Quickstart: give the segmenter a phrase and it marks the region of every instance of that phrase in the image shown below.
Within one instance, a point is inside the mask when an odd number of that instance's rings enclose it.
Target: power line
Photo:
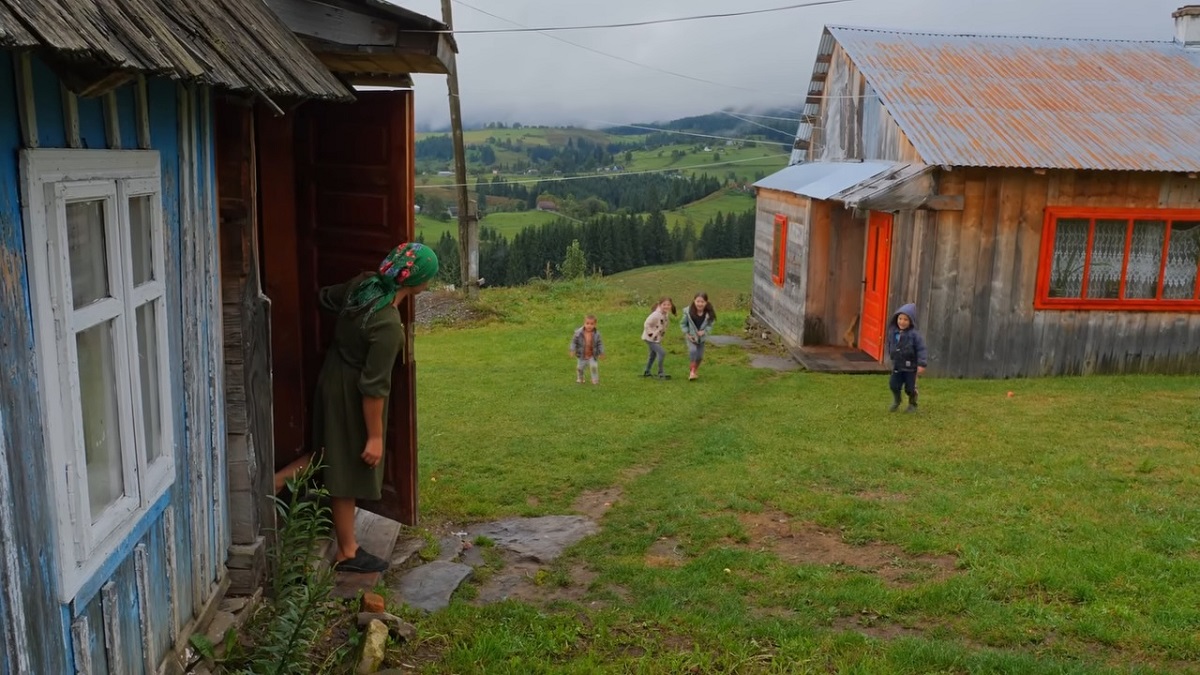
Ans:
[[[726,111],[717,111],[721,113],[743,122],[775,132],[786,136],[791,139],[795,139],[795,135],[764,124],[753,121]]]
[[[488,34],[565,31],[624,28],[723,18],[727,18],[788,11],[802,8],[845,3],[853,0],[818,0],[816,1],[772,8],[715,14],[697,15],[674,18],[621,23],[546,27],[536,28],[524,26],[517,29],[438,30],[406,30],[402,32],[466,35],[464,34]]]
[[[505,180],[496,182],[481,181],[486,185],[533,184],[547,182],[560,182],[598,178],[608,178],[612,177],[655,174],[714,167],[759,161],[770,159],[791,157],[788,153],[710,163],[636,171],[599,173],[576,176],[563,176],[534,179]],[[416,185],[415,189],[447,189],[461,187],[465,184],[438,184],[434,185]],[[466,187],[473,187],[477,185],[478,183],[467,183]]]
[[[453,0],[458,4],[491,17],[519,27],[528,32],[537,32],[549,38],[596,54],[632,65],[665,74],[701,83],[755,93],[768,93],[794,95],[793,93],[775,91],[771,92],[722,83],[667,70],[632,60],[622,56],[606,52],[547,33],[543,30],[537,29],[531,29],[520,23],[474,6],[460,0]]]

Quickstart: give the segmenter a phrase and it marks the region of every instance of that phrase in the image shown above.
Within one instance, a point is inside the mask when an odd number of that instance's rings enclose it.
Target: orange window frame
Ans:
[[[783,214],[775,214],[771,266],[773,284],[782,288],[786,275],[786,255],[789,218]]]
[[[1200,210],[1184,209],[1073,208],[1049,207],[1045,212],[1034,304],[1035,309],[1070,310],[1182,311],[1200,311],[1200,258],[1191,299],[1162,299],[1164,280],[1173,224],[1177,222],[1200,222]],[[1118,298],[1087,298],[1096,224],[1097,220],[1127,220]],[[1147,220],[1165,222],[1165,227],[1155,299],[1125,298],[1134,222]],[[1089,220],[1080,297],[1050,297],[1051,279],[1058,220]]]

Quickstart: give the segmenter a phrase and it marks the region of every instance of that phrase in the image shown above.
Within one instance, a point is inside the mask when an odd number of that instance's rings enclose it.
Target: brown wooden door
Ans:
[[[865,268],[865,280],[860,327],[859,348],[878,360],[882,360],[884,349],[884,338],[888,315],[887,301],[890,264],[890,248],[893,219],[892,214],[871,212],[868,220]]]
[[[319,287],[342,282],[363,271],[374,271],[388,251],[413,237],[414,120],[411,91],[360,92],[355,103],[308,103],[301,107],[297,118],[296,143],[298,243],[302,323],[305,333],[306,385],[312,390],[337,317],[320,311],[315,300]],[[359,506],[409,525],[417,523],[417,470],[415,364],[412,358],[412,328],[415,309],[412,300],[405,300],[399,308],[406,327],[406,348],[396,363],[389,403],[389,419],[385,445],[385,476],[383,500]]]

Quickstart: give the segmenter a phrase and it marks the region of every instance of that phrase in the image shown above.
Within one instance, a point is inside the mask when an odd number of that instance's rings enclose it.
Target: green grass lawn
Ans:
[[[673,229],[682,226],[689,220],[695,225],[698,232],[705,224],[719,213],[730,214],[740,214],[755,208],[756,202],[754,195],[735,190],[725,189],[682,207],[665,213],[669,227]]]
[[[749,368],[750,353],[739,347],[711,347],[698,382],[686,382],[686,353],[681,336],[668,339],[668,382],[642,379],[645,348],[638,337],[652,298],[669,293],[683,304],[694,289],[705,288],[718,304],[717,333],[740,334],[746,312],[734,305],[750,284],[749,261],[709,261],[670,268],[650,268],[582,284],[484,290],[481,302],[500,317],[472,327],[423,329],[418,338],[421,506],[425,526],[439,530],[494,518],[572,513],[577,499],[600,493],[610,502],[599,534],[579,544],[534,581],[573,594],[548,604],[474,605],[469,584],[446,611],[417,619],[419,640],[393,649],[391,662],[440,673],[1141,673],[1194,672],[1200,659],[1200,377],[1097,377],[1001,381],[925,380],[920,415],[889,415],[886,377],[776,373]],[[576,385],[566,343],[586,312],[597,314],[607,349],[599,387]]]

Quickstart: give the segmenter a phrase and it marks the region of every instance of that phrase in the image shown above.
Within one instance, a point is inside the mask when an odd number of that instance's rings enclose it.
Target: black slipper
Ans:
[[[354,557],[340,561],[335,564],[335,570],[341,572],[369,573],[386,571],[389,567],[388,562],[374,555],[367,552],[359,546]]]

